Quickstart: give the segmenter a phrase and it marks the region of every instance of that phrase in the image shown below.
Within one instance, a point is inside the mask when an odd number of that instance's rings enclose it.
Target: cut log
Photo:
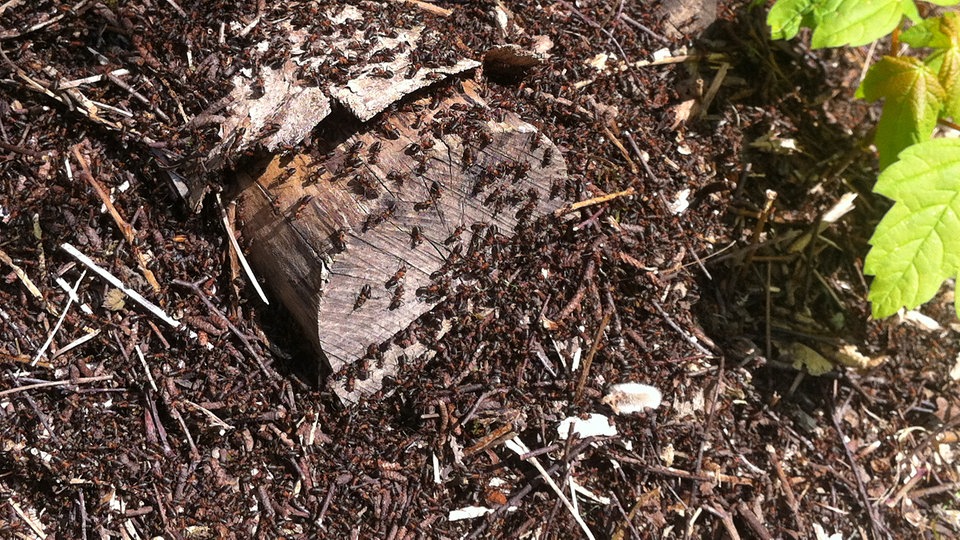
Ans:
[[[369,354],[442,300],[460,281],[454,262],[484,255],[484,239],[513,236],[516,227],[555,210],[561,203],[550,195],[558,191],[567,174],[559,150],[531,125],[512,113],[488,108],[468,82],[461,93],[443,100],[421,100],[378,121],[378,128],[351,137],[321,158],[298,155],[289,160],[275,156],[259,176],[241,175],[238,214],[251,263],[297,319],[335,374],[346,376],[350,365]]]

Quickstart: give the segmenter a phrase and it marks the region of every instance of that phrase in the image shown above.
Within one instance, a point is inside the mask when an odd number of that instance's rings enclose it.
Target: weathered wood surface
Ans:
[[[275,156],[259,176],[242,175],[238,211],[250,260],[259,274],[288,307],[324,356],[335,374],[347,374],[345,368],[385,342],[439,302],[461,279],[452,269],[457,260],[483,256],[487,239],[512,235],[518,223],[528,222],[561,206],[551,195],[567,176],[560,151],[531,125],[509,112],[489,109],[467,82],[463,92],[442,100],[420,100],[404,111],[376,120],[374,129],[353,136],[321,158],[298,155],[288,160]]]
[[[326,23],[307,29],[293,27],[289,22],[281,22],[277,32],[285,37],[285,43],[269,45],[289,57],[277,67],[263,66],[256,72],[244,70],[233,76],[233,91],[191,122],[196,125],[218,124],[222,141],[201,159],[191,162],[186,172],[190,181],[180,191],[190,207],[198,210],[207,191],[207,184],[198,181],[205,179],[208,172],[221,170],[249,150],[263,148],[271,153],[295,146],[308,137],[312,129],[331,113],[333,103],[339,104],[361,121],[367,121],[401,98],[449,76],[478,67],[480,63],[452,50],[438,50],[438,32],[420,25],[393,28],[370,34],[369,21],[378,19],[372,2],[366,4],[333,6],[325,15]]]

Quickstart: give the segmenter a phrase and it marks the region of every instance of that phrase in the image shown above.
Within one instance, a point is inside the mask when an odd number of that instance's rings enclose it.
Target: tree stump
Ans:
[[[533,126],[510,112],[489,108],[469,81],[460,92],[446,98],[420,99],[374,122],[374,129],[353,135],[324,156],[273,157],[260,175],[240,174],[237,214],[252,265],[294,316],[335,374],[346,375],[348,366],[372,352],[442,300],[464,277],[454,272],[457,261],[483,256],[490,239],[513,236],[515,229],[561,206],[555,197],[566,178],[565,164],[558,149]]]

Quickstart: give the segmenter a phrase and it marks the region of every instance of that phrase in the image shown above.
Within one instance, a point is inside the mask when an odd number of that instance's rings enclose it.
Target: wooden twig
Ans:
[[[667,324],[676,331],[687,341],[707,357],[711,357],[714,355],[701,344],[691,335],[682,329],[665,311],[658,302],[652,301],[651,303],[664,319]]]
[[[93,330],[78,338],[61,348],[60,348],[53,354],[53,358],[56,358],[89,341],[100,334],[100,330]]]
[[[225,430],[232,430],[236,428],[221,419],[211,411],[189,400],[184,399],[182,402],[205,415],[210,420],[212,425]]]
[[[526,461],[535,467],[545,481],[557,495],[564,506],[565,506],[586,536],[590,540],[595,540],[595,536],[566,496],[564,492],[556,483],[540,463],[536,457],[529,457]],[[505,446],[519,456],[529,454],[530,449],[517,438],[505,441]]]
[[[846,439],[841,426],[839,416],[839,411],[834,407],[830,414],[831,419],[838,436],[840,446],[842,446],[855,480],[857,490],[863,506],[868,515],[870,526],[875,539],[886,538],[884,532],[886,528],[876,508],[871,502],[862,478],[861,470],[856,460],[849,447],[846,443]]]
[[[9,143],[8,142],[0,141],[0,149],[9,151],[36,158],[41,157],[43,154],[39,152],[20,146]]]
[[[105,206],[131,248],[136,258],[142,273],[155,292],[160,292],[161,288],[153,273],[147,266],[146,258],[140,251],[135,240],[135,232],[132,226],[124,220],[110,198],[109,194],[104,188],[94,177],[86,160],[80,152],[79,145],[73,145],[72,150],[74,157],[80,164],[83,177],[94,190]]]
[[[11,257],[4,251],[0,247],[0,261],[12,268],[14,272],[31,294],[36,298],[42,300],[43,298],[42,294],[23,269],[14,263]]]
[[[27,514],[23,511],[17,502],[12,499],[9,499],[9,504],[14,511],[30,528],[38,538],[46,538],[48,535],[40,522]]]
[[[639,170],[631,158],[629,152],[611,130],[605,125],[601,125],[601,127],[608,139],[615,145],[629,165],[632,174],[637,174]]]
[[[175,0],[166,0],[177,12],[181,17],[186,18],[187,16],[186,12],[183,10]]]
[[[269,305],[269,301],[247,261],[239,245],[229,218],[221,200],[219,193],[216,193],[216,202],[220,215],[222,224],[229,239],[231,246],[247,276],[248,281],[250,282],[258,294],[260,298],[265,304]]]
[[[67,81],[57,82],[56,87],[57,90],[63,90],[75,88],[85,85],[99,82],[107,76],[111,75],[117,77],[128,75],[130,73],[128,69],[120,68],[107,73],[108,74],[98,74]]]
[[[79,261],[99,275],[108,282],[146,309],[152,314],[175,329],[179,328],[181,323],[173,319],[157,306],[135,291],[127,287],[117,278],[104,269],[97,265],[88,257],[68,243],[62,243],[61,247]]]
[[[250,343],[246,336],[218,309],[209,300],[197,284],[181,280],[173,280],[173,284],[181,286],[190,289],[205,305],[209,310],[226,322],[227,326],[234,335],[240,340],[244,347],[253,358],[261,370],[269,379],[273,379],[275,375],[272,371],[268,369],[263,360]]]
[[[138,344],[134,346],[134,348],[136,353],[146,374],[147,379],[153,391],[157,393],[158,389],[151,372],[144,356]]]
[[[46,381],[12,388],[0,391],[0,397],[20,392],[43,388],[62,386],[86,384],[96,382],[107,380],[112,380],[113,375],[105,375],[101,376],[97,376],[81,378],[70,380]]]
[[[603,203],[622,197],[630,196],[635,194],[635,190],[632,186],[624,190],[610,194],[595,197],[585,200],[577,202],[556,210],[553,214],[558,217],[574,212],[583,208]]]
[[[56,333],[62,324],[69,310],[73,303],[77,298],[76,293],[82,281],[85,277],[87,271],[84,271],[73,287],[66,287],[68,295],[67,303],[60,315],[57,322],[45,341],[38,351],[31,365],[36,365],[40,358],[45,354],[46,350],[50,345]]]
[[[596,264],[592,256],[587,263],[581,278],[579,287],[565,307],[558,313],[555,319],[557,321],[563,321],[579,307],[586,292],[587,288],[587,284],[594,276]]]
[[[508,423],[496,429],[487,435],[483,437],[476,443],[463,450],[463,456],[467,457],[480,452],[492,446],[495,446],[502,442],[515,437],[516,435],[513,431],[513,423]]]
[[[597,351],[604,332],[612,316],[612,312],[608,312],[604,316],[598,328],[589,352],[584,361],[576,388],[574,399],[574,404],[579,402],[586,382],[593,359]]]
[[[8,354],[0,351],[0,362],[12,362],[26,364],[36,367],[41,367],[45,369],[53,368],[51,364],[47,362],[37,362],[36,364],[32,364],[32,360],[30,356],[22,354],[14,355]]]
[[[737,530],[730,513],[721,508],[715,508],[710,505],[705,504],[700,507],[709,513],[719,518],[721,521],[728,535],[731,540],[740,540],[741,538]]]
[[[700,106],[701,110],[700,114],[701,118],[705,117],[708,109],[715,97],[728,71],[731,66],[731,64],[724,62],[718,70],[701,101]]]
[[[157,107],[148,99],[128,84],[112,73],[105,73],[106,78],[127,92],[136,99],[145,105],[151,108],[153,112],[167,123],[171,123],[169,116]],[[167,0],[171,2],[173,0]]]
[[[802,531],[807,530],[805,523],[799,511],[799,503],[797,499],[774,446],[768,446],[767,450],[770,454],[771,460],[776,474],[781,484],[787,504],[790,509],[798,529]]]
[[[737,511],[754,534],[761,540],[771,540],[774,538],[763,524],[759,516],[754,513],[745,502],[741,500],[736,506]]]
[[[422,0],[391,0],[397,3],[405,3],[416,7],[430,14],[446,17],[452,15],[453,11]]]
[[[39,22],[25,29],[13,29],[0,32],[0,41],[15,39],[30,33],[35,32],[58,22],[70,14],[75,14],[85,6],[91,0],[81,0],[72,7],[62,11],[61,13]]]

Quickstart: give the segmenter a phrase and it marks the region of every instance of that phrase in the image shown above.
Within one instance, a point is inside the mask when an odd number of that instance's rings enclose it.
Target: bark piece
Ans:
[[[668,39],[679,40],[687,36],[697,34],[715,22],[717,15],[717,0],[665,0],[657,10],[657,14],[664,19],[663,30]]]
[[[329,22],[341,28],[355,28],[325,35],[317,28],[296,28],[283,21],[274,32],[287,37],[285,42],[264,44],[290,56],[277,68],[264,66],[257,73],[243,71],[233,79],[234,88],[228,96],[192,122],[199,125],[212,123],[220,126],[221,142],[188,169],[186,187],[178,190],[193,210],[198,211],[207,190],[206,179],[209,173],[229,167],[236,157],[252,149],[262,148],[271,152],[299,144],[331,112],[331,101],[337,101],[361,121],[368,121],[392,104],[411,93],[452,75],[478,67],[480,62],[465,58],[453,51],[441,49],[437,31],[418,26],[391,29],[392,35],[365,35],[367,24],[359,24],[376,17],[371,4],[362,6],[347,5],[328,14]]]
[[[243,220],[242,233],[249,246],[249,260],[299,321],[336,374],[346,374],[345,368],[381,345],[443,299],[445,287],[455,286],[462,276],[440,273],[457,259],[467,257],[486,235],[511,236],[519,222],[528,222],[559,207],[561,202],[550,197],[552,189],[566,177],[565,165],[557,148],[533,127],[512,113],[488,109],[468,84],[465,92],[431,106],[430,99],[414,103],[410,111],[388,115],[379,129],[356,135],[319,160],[300,155],[287,162],[275,157],[259,177],[243,177],[238,216]]]

